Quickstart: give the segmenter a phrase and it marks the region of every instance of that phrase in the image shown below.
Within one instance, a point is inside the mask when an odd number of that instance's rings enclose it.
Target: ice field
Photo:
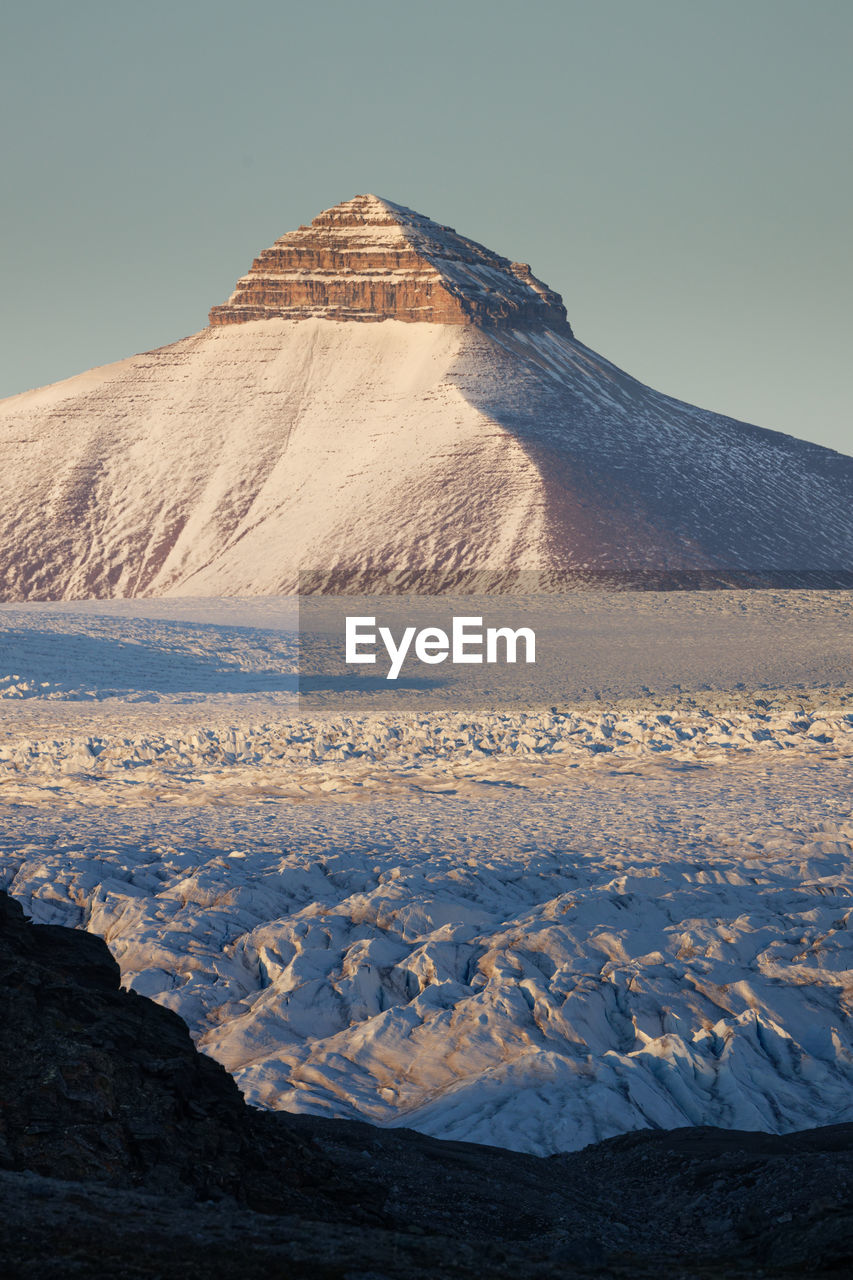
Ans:
[[[126,601],[0,608],[0,879],[38,921],[80,925],[106,937],[129,985],[182,1013],[199,1044],[232,1071],[248,1098],[259,1105],[351,1117],[543,1153],[570,1149],[635,1127],[707,1124],[781,1131],[853,1118],[853,947],[853,712],[851,592],[579,593],[555,602],[555,643],[544,649],[551,695],[546,706],[523,677],[498,705],[450,678],[438,689],[297,694],[295,616],[288,601]]]

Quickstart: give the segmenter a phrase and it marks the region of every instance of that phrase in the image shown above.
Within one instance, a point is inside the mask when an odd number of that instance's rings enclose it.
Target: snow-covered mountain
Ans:
[[[529,271],[406,208],[364,195],[328,211],[262,253],[227,303],[212,309],[210,327],[179,342],[1,402],[0,416],[0,600],[27,600],[172,594],[204,596],[287,592],[302,569],[338,573],[367,586],[388,573],[437,570],[451,582],[482,570],[537,570],[545,581],[580,581],[603,574],[697,570],[844,574],[853,568],[853,458],[698,409],[650,390],[575,340],[560,299]]]

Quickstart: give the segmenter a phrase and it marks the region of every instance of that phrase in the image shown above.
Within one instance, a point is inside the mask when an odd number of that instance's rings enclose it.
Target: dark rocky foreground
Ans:
[[[102,941],[84,933],[28,923],[15,902],[0,894],[0,1270],[6,1277],[142,1277],[265,1280],[280,1277],[363,1280],[403,1277],[768,1277],[853,1274],[853,1125],[834,1126],[782,1137],[706,1129],[635,1133],[571,1155],[541,1159],[469,1144],[438,1142],[409,1131],[263,1112],[246,1107],[233,1080],[216,1063],[196,1052],[181,1019],[147,999],[120,990],[118,969]]]

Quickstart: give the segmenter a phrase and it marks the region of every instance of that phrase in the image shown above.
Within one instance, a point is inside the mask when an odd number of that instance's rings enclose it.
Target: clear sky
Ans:
[[[853,258],[850,233],[853,210],[853,3],[849,0],[447,0],[226,0],[9,0],[0,16],[0,114],[3,157],[0,320],[0,395],[12,394],[171,341],[204,327],[209,305],[223,301],[259,249],[323,209],[357,193],[374,192],[441,220],[514,260],[523,260],[563,295],[576,336],[645,382],[689,401],[853,453]]]

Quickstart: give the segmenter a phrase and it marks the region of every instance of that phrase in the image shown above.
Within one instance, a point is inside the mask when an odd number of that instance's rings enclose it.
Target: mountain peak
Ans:
[[[450,228],[408,208],[372,194],[356,196],[320,213],[310,224],[287,233],[260,254],[226,303],[211,308],[210,323],[214,326],[276,317],[292,319],[317,318],[345,321],[381,321],[386,319],[443,324],[471,324],[485,328],[550,328],[572,336],[561,297],[533,275],[527,263],[513,263]]]

